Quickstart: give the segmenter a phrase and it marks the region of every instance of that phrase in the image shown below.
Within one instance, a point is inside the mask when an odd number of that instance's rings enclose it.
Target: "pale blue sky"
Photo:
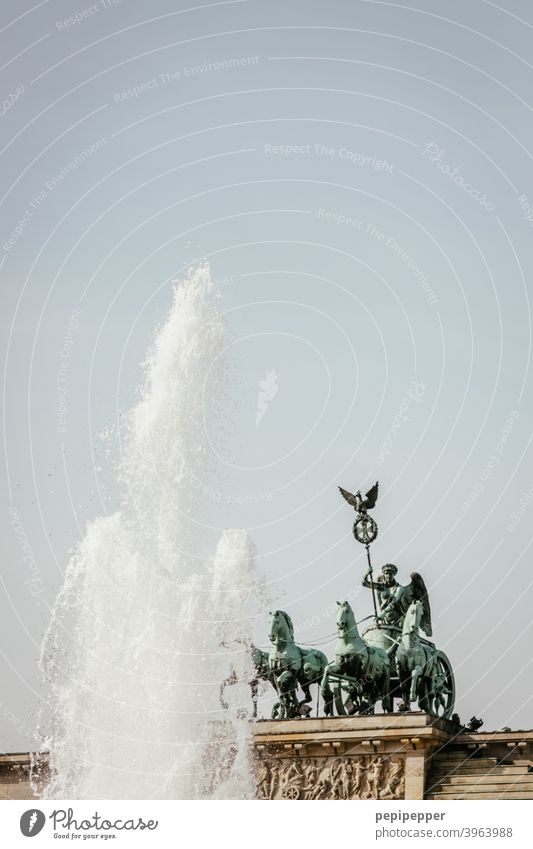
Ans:
[[[205,494],[205,520],[213,526],[196,554],[210,556],[222,527],[250,527],[265,575],[300,629],[302,643],[334,632],[333,601],[351,594],[362,578],[364,561],[351,536],[351,514],[335,490],[381,482],[375,561],[396,561],[402,582],[418,569],[431,590],[435,638],[456,667],[460,716],[483,715],[487,727],[532,727],[531,650],[531,505],[533,499],[530,283],[533,205],[531,118],[533,14],[526,0],[437,4],[420,0],[410,7],[392,2],[277,2],[175,3],[46,2],[35,5],[11,0],[2,4],[1,224],[2,332],[5,468],[2,497],[3,557],[0,628],[0,748],[10,751],[30,746],[33,717],[42,693],[35,661],[71,547],[83,534],[86,521],[116,507],[117,426],[137,398],[145,353],[171,304],[171,282],[193,261],[208,258],[227,320],[228,363],[224,439],[218,423],[209,423],[224,452]],[[278,392],[256,426],[259,382],[275,369]],[[364,591],[352,601],[359,617],[370,613],[371,599]]]

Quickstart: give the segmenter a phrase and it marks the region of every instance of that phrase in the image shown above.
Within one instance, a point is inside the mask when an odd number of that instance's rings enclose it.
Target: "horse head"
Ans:
[[[422,602],[419,600],[413,600],[409,606],[406,612],[404,619],[402,631],[402,635],[407,635],[418,634],[420,623],[424,610]]]
[[[273,644],[277,644],[280,642],[290,643],[294,642],[294,627],[290,616],[285,611],[277,610],[271,613],[270,630],[269,638]]]
[[[337,628],[339,637],[345,637],[352,638],[358,635],[357,628],[353,611],[348,601],[344,601],[340,602],[337,602],[338,607],[337,616]]]

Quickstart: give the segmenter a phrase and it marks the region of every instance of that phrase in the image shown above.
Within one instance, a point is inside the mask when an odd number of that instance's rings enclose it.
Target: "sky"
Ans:
[[[83,537],[87,521],[117,509],[121,422],[138,399],[146,353],[171,306],[173,283],[193,264],[208,260],[226,323],[226,383],[223,421],[210,422],[219,473],[205,485],[205,509],[212,525],[197,556],[209,558],[224,527],[248,527],[258,549],[258,564],[274,596],[295,622],[297,642],[318,642],[332,657],[337,599],[349,598],[359,619],[372,612],[370,592],[360,587],[366,559],[351,534],[353,515],[338,494],[337,484],[353,491],[380,481],[374,563],[395,562],[402,584],[417,570],[429,587],[436,643],[453,661],[460,717],[483,716],[486,729],[533,727],[531,522],[533,497],[530,279],[533,269],[532,63],[533,13],[526,0],[402,4],[375,0],[186,2],[76,2],[3,0],[1,13],[0,206],[1,345],[3,389],[2,562],[0,596],[0,750],[19,751],[31,747],[37,711],[46,694],[36,660],[72,547]],[[267,641],[267,620],[257,623],[257,639]]]

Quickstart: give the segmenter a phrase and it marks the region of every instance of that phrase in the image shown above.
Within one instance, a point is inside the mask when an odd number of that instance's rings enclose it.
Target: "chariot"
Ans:
[[[454,710],[455,698],[455,681],[452,666],[446,654],[437,648],[433,642],[426,638],[418,636],[418,640],[427,653],[428,661],[425,673],[421,675],[418,702],[419,709],[441,718],[450,719]],[[395,711],[395,700],[402,700],[396,709],[404,711],[410,709],[405,703],[401,677],[396,658],[397,649],[402,640],[402,628],[392,625],[383,625],[375,619],[362,631],[362,638],[368,647],[383,650],[389,655],[391,665],[389,681],[390,710]],[[368,698],[368,682],[363,678],[356,678],[341,671],[332,671],[328,674],[332,686],[336,713],[341,716],[362,713],[373,713],[375,708]]]

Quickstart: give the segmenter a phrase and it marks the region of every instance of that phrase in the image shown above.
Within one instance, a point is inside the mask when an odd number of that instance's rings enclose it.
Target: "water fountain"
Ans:
[[[223,320],[216,307],[216,293],[207,267],[199,267],[175,288],[173,306],[147,358],[145,384],[125,426],[120,477],[123,499],[119,511],[93,520],[72,555],[42,648],[41,666],[50,686],[51,719],[42,730],[49,753],[51,777],[42,794],[46,798],[246,798],[254,793],[248,762],[249,721],[239,703],[221,714],[219,683],[229,667],[237,669],[241,680],[247,680],[250,618],[259,608],[262,587],[256,574],[253,545],[245,531],[225,531],[211,564],[198,555],[196,543],[205,523],[203,491],[211,460],[204,422],[216,413],[219,398],[203,396],[202,387],[209,372],[210,384],[222,386]],[[225,765],[214,781],[205,753],[215,747]]]

